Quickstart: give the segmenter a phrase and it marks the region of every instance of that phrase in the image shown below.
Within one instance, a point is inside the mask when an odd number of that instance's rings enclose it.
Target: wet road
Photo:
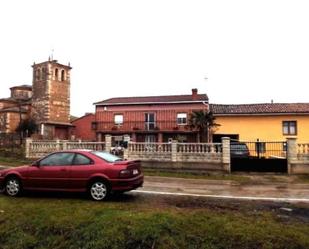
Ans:
[[[152,194],[162,194],[171,195],[169,194],[208,197],[220,198],[241,199],[264,200],[299,202],[309,202],[309,184],[305,184],[285,182],[281,182],[263,181],[263,180],[247,183],[239,183],[234,181],[230,181],[195,179],[187,179],[167,177],[145,176],[145,182],[143,188],[137,190],[136,192]]]

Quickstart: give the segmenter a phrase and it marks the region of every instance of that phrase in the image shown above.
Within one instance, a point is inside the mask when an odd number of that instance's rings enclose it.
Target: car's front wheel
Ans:
[[[97,180],[93,182],[92,182],[89,189],[89,193],[91,198],[96,201],[100,201],[106,199],[109,194],[109,188],[105,181]]]
[[[22,186],[20,181],[17,177],[13,176],[15,177],[10,177],[6,180],[5,185],[5,193],[10,196],[14,197],[19,195],[20,194],[22,190]]]

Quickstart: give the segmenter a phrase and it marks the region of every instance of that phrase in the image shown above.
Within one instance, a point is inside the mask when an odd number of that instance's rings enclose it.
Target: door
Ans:
[[[98,172],[98,169],[94,163],[93,160],[84,155],[77,153],[76,154],[72,164],[70,167],[70,178],[68,182],[68,188],[72,190],[85,190],[87,186],[87,183],[91,175],[92,175]],[[102,174],[102,167],[101,169],[100,168]]]
[[[154,135],[146,135],[145,138],[145,143],[156,143],[156,136]]]
[[[145,129],[148,130],[154,130],[155,128],[155,114],[153,113],[145,113]]]
[[[148,151],[153,151],[155,150],[156,136],[154,135],[146,135],[145,138],[145,150]]]
[[[68,139],[68,132],[67,128],[61,127],[55,127],[55,138],[62,140],[64,140]]]
[[[59,153],[54,153],[46,157],[39,161],[37,165],[30,167],[25,177],[24,186],[25,188],[34,189],[49,189],[53,190],[62,189],[67,189],[68,185],[68,181],[70,177],[70,167],[72,163],[74,157],[74,153],[62,152],[57,152]]]

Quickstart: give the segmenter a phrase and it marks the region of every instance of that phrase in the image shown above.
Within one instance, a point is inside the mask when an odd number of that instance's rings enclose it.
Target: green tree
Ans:
[[[210,142],[210,135],[213,128],[218,126],[220,125],[215,123],[215,117],[214,117],[212,112],[210,111],[201,110],[197,111],[193,111],[190,116],[189,121],[189,125],[191,129],[195,129],[198,130],[200,136],[201,142]]]
[[[37,131],[37,125],[33,119],[29,118],[21,121],[16,129],[16,132],[22,133],[22,137],[29,137],[34,133]]]

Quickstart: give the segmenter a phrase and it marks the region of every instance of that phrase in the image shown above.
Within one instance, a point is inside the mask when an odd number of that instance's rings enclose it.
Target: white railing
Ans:
[[[177,152],[186,153],[218,153],[222,152],[222,144],[220,143],[178,143],[177,146]]]
[[[105,143],[99,142],[68,142],[64,145],[66,145],[66,149],[70,150],[73,149],[85,149],[94,150],[98,150],[102,151],[105,150]]]
[[[297,154],[302,154],[300,155],[308,154],[309,156],[309,143],[300,143],[299,145],[298,143],[297,150]]]
[[[128,159],[138,159],[144,161],[154,161],[177,162],[205,162],[222,163],[222,143],[177,143],[175,140],[171,143],[141,143],[131,142],[128,144],[128,148],[124,153],[124,157]]]
[[[297,144],[297,159],[307,163],[309,160],[309,143],[299,143],[301,144]]]
[[[60,150],[62,149],[61,144],[56,142],[57,141],[32,141],[30,145],[30,149],[31,151],[35,151],[35,153],[43,154],[50,153],[55,151]]]
[[[26,157],[29,158],[39,158],[44,156],[50,153],[62,150],[82,149],[97,150],[105,150],[105,146],[106,147],[104,142],[84,142],[78,141],[80,142],[61,140],[53,140],[35,141],[28,139],[26,143]]]
[[[171,143],[150,143],[128,142],[128,149],[124,149],[123,154],[124,158],[130,160],[154,161],[177,162],[212,162],[219,163],[223,161],[222,144],[220,143],[178,143],[174,141]],[[111,151],[112,147],[110,142],[92,142],[70,141],[62,141],[58,140],[54,141],[32,141],[31,139],[26,142],[26,156],[29,158],[39,158],[49,153],[61,150],[83,149]]]
[[[128,148],[129,152],[158,152],[160,153],[171,152],[171,144],[169,143],[145,143],[131,142],[128,144]]]

